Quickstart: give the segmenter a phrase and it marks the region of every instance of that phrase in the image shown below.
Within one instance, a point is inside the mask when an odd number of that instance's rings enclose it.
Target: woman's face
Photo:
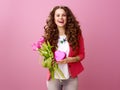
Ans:
[[[62,28],[60,27],[64,28],[66,24],[67,20],[66,12],[62,9],[60,8],[56,10],[55,13],[54,17],[55,23],[59,29],[59,27]]]

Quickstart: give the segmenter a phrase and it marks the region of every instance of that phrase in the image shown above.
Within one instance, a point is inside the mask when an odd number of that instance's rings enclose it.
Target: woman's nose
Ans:
[[[63,18],[62,14],[60,17],[61,18]]]

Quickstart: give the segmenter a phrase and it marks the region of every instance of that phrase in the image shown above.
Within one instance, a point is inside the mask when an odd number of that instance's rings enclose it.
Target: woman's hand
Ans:
[[[56,60],[57,64],[64,64],[68,63],[68,59],[66,57],[65,59],[57,61]]]

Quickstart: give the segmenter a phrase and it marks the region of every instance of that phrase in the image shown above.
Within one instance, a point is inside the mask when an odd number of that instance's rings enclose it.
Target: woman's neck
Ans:
[[[65,35],[65,28],[60,28],[59,26],[58,31],[59,29],[59,35]]]

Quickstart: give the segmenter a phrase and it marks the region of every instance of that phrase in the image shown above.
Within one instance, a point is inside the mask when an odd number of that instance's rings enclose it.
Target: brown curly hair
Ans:
[[[76,19],[72,12],[68,7],[64,6],[55,6],[50,13],[47,20],[46,21],[46,25],[44,27],[45,32],[45,36],[44,36],[46,41],[49,41],[52,46],[54,46],[54,50],[57,46],[59,36],[59,32],[57,28],[57,26],[54,21],[54,19],[55,11],[60,8],[64,10],[66,13],[67,17],[67,21],[65,29],[65,34],[67,37],[67,39],[70,45],[73,49],[74,50],[77,48],[75,47],[79,47],[78,38],[78,36],[81,36],[81,31],[79,23]]]

